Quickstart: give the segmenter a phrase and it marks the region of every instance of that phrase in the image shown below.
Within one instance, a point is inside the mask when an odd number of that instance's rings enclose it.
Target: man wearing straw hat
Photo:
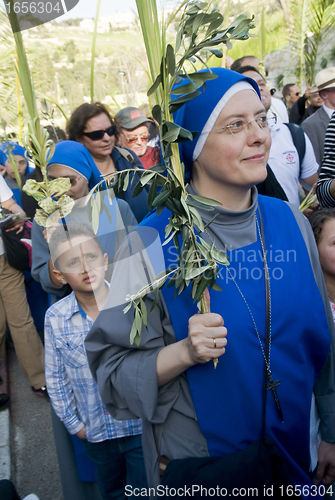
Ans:
[[[315,82],[323,102],[322,106],[310,117],[301,124],[304,131],[308,136],[313,146],[317,162],[321,165],[324,149],[324,143],[326,130],[331,117],[335,109],[335,67],[330,67],[318,72],[315,78]]]

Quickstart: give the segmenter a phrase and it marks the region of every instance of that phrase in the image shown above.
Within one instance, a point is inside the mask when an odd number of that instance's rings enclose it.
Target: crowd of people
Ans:
[[[145,108],[126,107],[113,116],[102,103],[83,104],[74,110],[63,133],[54,133],[55,151],[47,167],[48,179],[68,178],[72,188],[66,193],[75,202],[70,215],[58,214],[46,230],[33,219],[39,204],[20,189],[27,179],[42,180],[38,166],[31,168],[25,149],[12,139],[0,145],[0,203],[12,222],[0,228],[0,364],[3,357],[7,327],[20,364],[34,395],[50,398],[53,428],[65,500],[90,500],[93,492],[86,485],[97,482],[94,499],[121,499],[138,496],[160,497],[159,486],[177,489],[198,486],[207,489],[258,487],[258,496],[265,497],[264,488],[276,485],[278,498],[288,496],[286,487],[302,485],[319,498],[335,480],[335,327],[335,67],[322,70],[316,75],[315,84],[302,95],[296,84],[284,85],[282,101],[273,97],[256,57],[250,56],[235,61],[230,69],[212,68],[218,78],[209,80],[196,99],[187,101],[174,115],[175,124],[198,133],[193,140],[179,143],[189,194],[214,199],[221,203],[210,211],[197,208],[206,228],[200,236],[207,245],[227,254],[229,266],[219,265],[217,283],[222,290],[205,290],[209,313],[200,314],[187,289],[176,297],[173,287],[164,287],[159,294],[150,293],[144,300],[148,313],[139,346],[129,340],[135,313],[130,309],[125,315],[126,297],[151,282],[159,270],[171,269],[177,260],[174,239],[163,245],[170,211],[149,213],[147,185],[137,197],[134,192],[140,173],[161,163],[158,126]],[[107,175],[130,170],[129,181],[116,197],[112,188],[103,183],[95,201],[102,208],[94,213],[86,196]],[[31,260],[24,270],[15,267],[9,257],[8,242],[10,232],[31,251]],[[313,188],[319,199],[304,215],[299,209],[301,200]],[[244,463],[254,461],[264,452],[268,468],[260,474]],[[20,235],[26,227],[26,214],[32,221],[30,244]],[[9,395],[0,393],[0,411],[9,405]],[[279,472],[274,466],[273,456],[283,464]],[[204,496],[192,489],[194,498]],[[34,287],[29,297],[28,283]],[[212,360],[220,360],[215,370]]]

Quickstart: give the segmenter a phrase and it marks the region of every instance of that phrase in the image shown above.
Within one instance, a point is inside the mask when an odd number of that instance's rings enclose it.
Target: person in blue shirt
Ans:
[[[0,165],[2,165],[2,173],[7,183],[13,192],[13,196],[16,202],[21,206],[21,190],[17,182],[13,168],[9,160],[9,150],[14,157],[17,168],[22,180],[26,174],[32,173],[33,169],[29,164],[26,155],[26,149],[22,146],[15,142],[10,140],[0,145]]]
[[[140,488],[146,486],[145,470],[141,442],[142,425],[139,419],[118,421],[114,420],[103,405],[97,385],[90,371],[84,347],[84,341],[94,321],[97,317],[108,295],[109,287],[104,280],[108,262],[108,255],[102,251],[100,241],[88,225],[69,222],[66,226],[59,226],[53,233],[50,239],[50,247],[54,264],[53,274],[60,282],[71,286],[72,293],[49,308],[46,315],[45,326],[46,373],[48,393],[55,411],[70,433],[82,439],[87,453],[96,466],[96,477],[103,499],[124,499],[126,485]]]

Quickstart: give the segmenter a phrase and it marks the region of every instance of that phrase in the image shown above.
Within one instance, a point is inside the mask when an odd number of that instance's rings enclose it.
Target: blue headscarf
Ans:
[[[57,163],[69,167],[79,173],[88,180],[89,185],[89,189],[92,189],[96,184],[102,180],[101,175],[90,153],[81,143],[74,141],[66,140],[56,144],[54,154],[48,164],[48,167]]]
[[[26,167],[27,165],[26,171],[22,174],[24,175],[28,173],[28,168],[29,166],[26,155],[27,152],[25,148],[21,146],[16,142],[11,140],[0,144],[0,165],[4,165],[8,159],[9,155],[9,150],[14,155],[21,155],[26,161]]]
[[[205,92],[202,87],[198,89],[202,94],[187,102],[177,111],[173,115],[175,123],[188,130],[199,132],[193,141],[187,141],[179,143],[179,148],[181,159],[185,166],[185,177],[187,181],[190,178],[194,151],[200,138],[200,135],[218,105],[218,113],[221,111],[224,105],[220,108],[220,102],[232,86],[239,82],[246,82],[252,86],[260,98],[260,94],[258,86],[254,80],[236,72],[223,68],[212,68],[211,71],[218,76],[217,78],[206,82]],[[180,83],[173,88],[184,85],[189,82],[185,79]],[[173,98],[181,97],[176,94]],[[201,72],[210,72],[207,69]]]
[[[5,153],[0,149],[0,165],[4,166],[7,160],[7,157]]]

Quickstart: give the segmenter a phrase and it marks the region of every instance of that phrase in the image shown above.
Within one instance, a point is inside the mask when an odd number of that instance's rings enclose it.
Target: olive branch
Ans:
[[[206,82],[217,77],[207,66],[205,59],[212,54],[222,58],[222,50],[216,48],[223,43],[230,49],[233,40],[245,40],[249,38],[249,30],[254,28],[253,19],[240,14],[226,29],[220,29],[224,19],[216,9],[209,11],[207,2],[191,1],[186,3],[177,34],[175,48],[166,42],[166,34],[163,21],[161,28],[158,21],[156,0],[136,1],[153,84],[147,94],[156,96],[156,104],[152,110],[152,115],[159,125],[161,150],[164,164],[159,164],[149,170],[133,169],[110,174],[92,190],[87,200],[90,205],[95,229],[97,231],[98,218],[103,209],[102,204],[96,205],[95,193],[101,189],[104,182],[114,190],[116,197],[119,191],[128,189],[129,183],[134,183],[138,173],[140,177],[134,188],[133,195],[138,195],[143,189],[148,188],[148,203],[150,211],[155,208],[159,217],[165,207],[172,212],[165,230],[165,238],[164,245],[173,240],[179,254],[175,268],[167,270],[157,276],[153,282],[139,290],[136,294],[126,296],[125,314],[133,307],[134,317],[130,335],[130,343],[140,344],[142,327],[147,325],[147,311],[144,299],[150,293],[157,291],[151,310],[155,307],[159,291],[168,280],[168,287],[175,286],[175,297],[191,284],[191,297],[196,301],[201,312],[209,312],[204,294],[206,287],[221,290],[216,283],[219,269],[218,264],[228,265],[227,256],[215,248],[215,242],[211,246],[200,236],[215,217],[205,226],[197,209],[212,211],[221,204],[214,200],[189,193],[184,180],[184,166],[180,160],[178,143],[194,139],[198,132],[186,130],[173,122],[172,114],[190,100],[201,94],[200,88],[205,89]],[[196,69],[199,64],[208,68],[209,72],[200,72]],[[187,82],[176,88],[182,81]],[[213,359],[215,367],[218,359]]]

